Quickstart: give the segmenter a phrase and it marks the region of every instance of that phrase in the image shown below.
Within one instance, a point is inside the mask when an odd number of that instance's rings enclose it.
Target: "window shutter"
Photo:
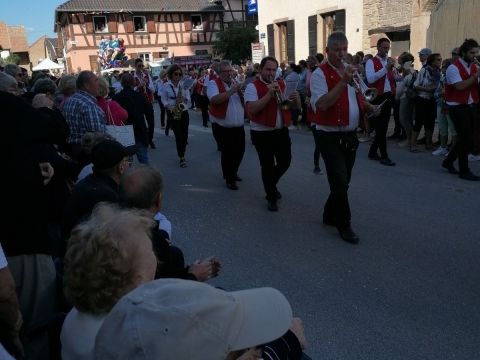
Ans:
[[[160,53],[161,52],[153,52],[152,55],[153,59],[157,59],[161,58]]]
[[[295,25],[294,20],[290,20],[288,21],[287,22],[287,57],[289,62],[295,62]]]
[[[94,32],[93,22],[93,18],[92,15],[85,15],[84,20],[85,18],[86,32],[86,33],[90,34]]]
[[[210,29],[210,17],[209,15],[205,15],[205,20],[203,22],[203,30],[205,31],[209,31]]]
[[[118,32],[117,21],[117,15],[115,14],[109,14],[108,17],[108,31],[111,33],[116,33]]]
[[[132,33],[134,32],[133,19],[132,15],[126,14],[124,14],[123,17],[123,21],[126,33]]]
[[[317,51],[317,15],[313,15],[308,17],[308,21],[309,45],[309,55],[316,55]]]
[[[190,16],[190,14],[184,14],[184,30],[187,31],[191,31],[192,29],[192,24]]]
[[[268,26],[267,24],[267,31],[268,51],[268,55],[274,57],[275,57],[275,52],[274,33],[274,29],[273,24],[269,24]]]
[[[155,25],[154,16],[153,14],[149,14],[146,16],[147,24],[147,31],[150,33],[156,33],[156,29]]]
[[[340,31],[344,33],[345,33],[346,26],[345,21],[346,21],[345,16],[345,10],[340,10],[335,12],[334,29],[334,31]]]

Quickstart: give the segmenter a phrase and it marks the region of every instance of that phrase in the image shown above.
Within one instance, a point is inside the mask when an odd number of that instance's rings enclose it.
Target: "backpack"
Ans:
[[[417,95],[417,91],[415,88],[414,84],[418,74],[418,71],[413,71],[412,74],[412,78],[407,88],[406,87],[406,92],[405,92],[407,99],[412,100],[416,98],[418,94]]]

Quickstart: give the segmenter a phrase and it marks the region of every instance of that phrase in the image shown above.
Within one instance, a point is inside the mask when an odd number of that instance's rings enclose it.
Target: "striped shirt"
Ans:
[[[70,97],[67,100],[64,105],[63,112],[65,118],[70,129],[70,134],[66,141],[71,144],[74,143],[79,144],[83,135],[88,132],[105,132],[106,117],[104,111],[98,106],[96,98],[89,93],[82,90],[79,90]]]

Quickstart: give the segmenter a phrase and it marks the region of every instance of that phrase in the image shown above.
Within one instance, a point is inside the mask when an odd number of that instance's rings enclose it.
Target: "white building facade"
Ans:
[[[259,33],[260,42],[264,43],[267,54],[276,58],[281,62],[297,62],[317,53],[324,53],[328,36],[333,31],[344,31],[349,41],[349,52],[354,53],[363,49],[363,0],[318,0],[314,1],[300,0],[293,1],[279,0],[258,0],[258,11]]]

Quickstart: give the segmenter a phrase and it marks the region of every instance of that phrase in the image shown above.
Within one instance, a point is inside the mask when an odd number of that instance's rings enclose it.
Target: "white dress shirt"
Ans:
[[[225,119],[217,118],[210,113],[210,118],[211,122],[215,122],[224,127],[230,128],[231,127],[239,127],[244,125],[244,111],[239,94],[235,93],[229,97],[227,110]],[[220,94],[216,81],[209,81],[207,88],[207,95],[209,100],[216,95]],[[230,88],[230,86],[224,82],[223,83],[227,92]]]
[[[357,101],[355,88],[347,84],[349,107],[349,124],[346,126],[329,126],[316,124],[316,129],[328,132],[347,131],[355,131],[359,124],[360,113]],[[328,87],[324,73],[321,68],[318,67],[313,73],[311,77],[310,84],[311,93],[310,104],[312,108],[315,112],[319,111],[316,107],[316,102],[323,96],[329,92]]]
[[[250,125],[251,130],[260,131],[271,131],[275,129],[281,129],[283,126],[283,121],[281,115],[280,109],[277,105],[277,112],[276,123],[275,128],[272,128],[259,123],[257,123],[251,120]],[[244,95],[245,104],[259,100],[258,94],[255,86],[252,82],[247,85]],[[268,85],[261,79],[259,80],[263,82]]]
[[[453,85],[462,81],[463,81],[460,74],[459,70],[456,65],[452,64],[447,68],[446,73],[446,83],[450,85]],[[471,73],[471,65],[473,64],[468,65],[462,58],[459,58],[460,63],[463,65],[466,71],[470,76]],[[447,105],[458,105],[461,103],[456,102],[446,101]],[[468,104],[472,104],[473,103],[473,99],[470,92],[468,102]]]
[[[380,60],[382,67],[379,71],[375,72],[373,60],[371,58],[367,61],[365,69],[366,73],[366,77],[369,84],[372,84],[383,77],[385,77],[384,88],[384,92],[391,92],[392,90],[390,84],[390,82],[387,77],[387,71],[386,66],[388,62],[388,57],[382,58],[377,55],[376,54],[376,58]]]
[[[178,94],[181,88],[183,98],[183,102],[185,106],[185,110],[183,111],[188,111],[187,103],[190,101],[190,92],[183,88],[183,83],[180,81],[177,86],[173,85],[173,84],[170,80],[165,83],[161,89],[161,100],[166,109],[173,110],[176,106],[176,99]]]

